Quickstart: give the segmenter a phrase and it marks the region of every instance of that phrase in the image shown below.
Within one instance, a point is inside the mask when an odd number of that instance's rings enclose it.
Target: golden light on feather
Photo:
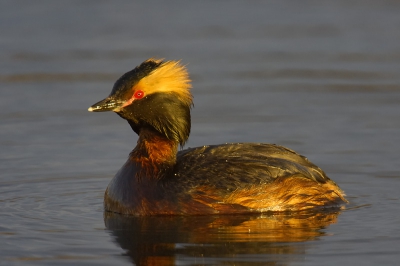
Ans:
[[[162,63],[159,67],[143,78],[135,85],[134,89],[140,89],[144,91],[147,95],[158,92],[163,93],[176,93],[180,100],[184,102],[188,105],[192,105],[192,96],[190,92],[191,86],[191,81],[188,73],[186,67],[180,64],[180,61],[167,61]],[[163,60],[154,59],[150,59],[147,61],[154,61],[158,63]]]

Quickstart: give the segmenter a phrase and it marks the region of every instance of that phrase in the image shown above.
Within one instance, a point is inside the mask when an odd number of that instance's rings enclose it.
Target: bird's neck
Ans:
[[[138,164],[141,169],[141,175],[145,175],[148,177],[159,177],[161,173],[170,169],[175,165],[176,161],[176,156],[178,147],[178,143],[175,141],[167,138],[153,129],[151,128],[142,128],[139,133],[139,138],[136,146],[130,155],[130,159],[134,161]]]

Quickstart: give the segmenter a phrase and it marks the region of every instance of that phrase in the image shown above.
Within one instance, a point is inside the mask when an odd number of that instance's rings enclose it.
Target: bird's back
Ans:
[[[313,164],[305,157],[298,154],[291,150],[284,147],[272,144],[252,143],[236,143],[230,144],[204,146],[195,148],[191,148],[178,152],[175,170],[175,175],[189,181],[190,180],[197,184],[214,184],[219,187],[236,188],[257,184],[266,184],[274,182],[278,177],[288,177],[295,174],[301,174],[303,177],[314,181],[323,184],[330,180],[320,168]]]
[[[335,205],[345,202],[342,192],[333,181],[328,178],[322,170],[302,156],[289,149],[274,144],[245,143],[214,145],[192,148],[178,152],[176,165],[172,175],[165,179],[163,183],[166,189],[171,189],[178,197],[185,198],[188,202],[199,203],[215,209],[219,212],[242,212],[296,210],[307,209],[321,205],[326,207],[328,201]]]

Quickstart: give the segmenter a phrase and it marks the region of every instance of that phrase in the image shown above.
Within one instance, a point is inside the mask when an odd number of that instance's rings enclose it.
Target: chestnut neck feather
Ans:
[[[136,146],[130,155],[130,159],[136,162],[140,168],[140,171],[138,172],[139,178],[153,178],[157,179],[161,177],[162,173],[172,169],[176,162],[176,156],[178,147],[178,143],[175,141],[167,138],[153,129],[145,127],[140,129],[139,138]]]

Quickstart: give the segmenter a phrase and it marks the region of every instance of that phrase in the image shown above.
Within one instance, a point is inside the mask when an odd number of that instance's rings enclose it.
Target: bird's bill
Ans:
[[[113,111],[117,111],[124,103],[124,101],[121,101],[114,98],[110,96],[94,104],[90,107],[89,106],[88,111],[93,112],[98,112]]]

